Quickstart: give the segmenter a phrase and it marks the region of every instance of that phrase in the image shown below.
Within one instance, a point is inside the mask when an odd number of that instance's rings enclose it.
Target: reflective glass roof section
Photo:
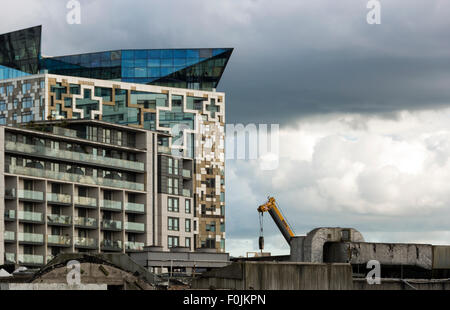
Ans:
[[[136,83],[205,90],[210,90],[217,87],[233,50],[232,48],[167,49],[133,49],[119,50],[54,57],[41,57],[40,51],[41,47],[41,26],[30,28],[0,35],[0,67],[0,79],[18,77],[22,73],[34,74],[46,72],[53,74],[119,81]]]
[[[29,28],[8,33],[0,35],[0,66],[6,67],[15,70],[15,71],[2,70],[4,74],[12,73],[14,75],[19,71],[31,74],[35,74],[39,73],[39,61],[41,46],[41,26],[37,26],[35,27]],[[7,78],[11,78],[14,76],[6,77]]]

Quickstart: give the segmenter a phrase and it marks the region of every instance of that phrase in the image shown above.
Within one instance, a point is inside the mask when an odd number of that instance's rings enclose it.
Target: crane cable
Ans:
[[[260,213],[259,219],[260,223],[260,237],[263,237],[263,214],[265,213],[261,212]]]

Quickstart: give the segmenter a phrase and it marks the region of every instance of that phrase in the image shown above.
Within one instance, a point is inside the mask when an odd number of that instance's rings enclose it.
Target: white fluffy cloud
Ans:
[[[412,242],[419,232],[422,240],[442,242],[437,236],[443,235],[432,231],[443,231],[450,223],[447,219],[450,209],[450,109],[414,112],[401,112],[393,119],[347,114],[336,114],[331,116],[298,120],[297,128],[285,128],[280,131],[280,164],[277,170],[269,171],[259,170],[257,161],[227,161],[227,195],[229,248],[237,252],[239,247],[234,245],[233,240],[239,239],[240,244],[244,244],[243,238],[251,239],[255,248],[258,232],[258,225],[256,208],[269,194],[276,197],[298,234],[303,234],[316,226],[351,226],[363,232],[368,241],[371,235],[375,240],[396,241],[385,237],[394,237],[396,232],[399,241],[405,241],[409,233]],[[269,237],[279,233],[273,224],[266,220]],[[279,245],[272,244],[274,249],[280,249]],[[242,253],[231,253],[238,256]],[[283,242],[281,238],[275,242]]]

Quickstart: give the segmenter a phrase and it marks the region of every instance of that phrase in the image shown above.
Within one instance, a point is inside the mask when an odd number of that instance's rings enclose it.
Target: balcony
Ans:
[[[182,195],[186,197],[191,197],[191,193],[190,189],[183,189],[182,191]]]
[[[126,202],[125,210],[128,211],[142,213],[146,212],[145,211],[145,204],[136,203],[128,202],[127,204]]]
[[[12,199],[16,198],[16,189],[14,188],[12,189],[5,189],[5,199]]]
[[[79,226],[87,228],[97,228],[97,220],[93,218],[91,218],[77,217],[76,219],[75,217],[74,224],[77,226]]]
[[[125,229],[128,230],[140,232],[144,232],[145,230],[145,224],[141,223],[129,222],[125,222]]]
[[[27,190],[19,189],[18,191],[18,195],[19,199],[21,199],[34,200],[43,201],[44,197],[44,193],[39,191]]]
[[[19,220],[28,221],[38,222],[42,222],[42,213],[33,212],[25,211],[18,211],[18,216]]]
[[[186,169],[183,169],[182,172],[182,176],[185,178],[191,178],[191,171]]]
[[[61,215],[51,214],[47,216],[47,218],[49,225],[60,225],[67,226],[72,224],[72,218],[71,216]]]
[[[41,255],[20,254],[19,254],[18,256],[19,260],[19,265],[20,263],[25,264],[33,264],[42,265],[44,262],[44,257]]]
[[[62,150],[56,149],[35,145],[26,144],[7,141],[5,146],[7,150],[12,151],[28,154],[34,154],[43,156],[69,160],[77,162],[81,162],[95,164],[117,168],[122,168],[134,170],[139,171],[144,171],[144,163],[108,157],[100,156],[78,152],[71,151],[67,150]]]
[[[120,221],[108,220],[104,219],[102,222],[102,229],[107,230],[122,230],[122,222]]]
[[[127,241],[125,243],[125,250],[134,251],[142,251],[144,246],[144,243],[139,242],[135,242]]]
[[[49,245],[50,245],[69,246],[71,245],[71,239],[69,236],[55,235],[48,235],[47,237],[47,241]]]
[[[15,254],[13,253],[5,253],[5,262],[15,263],[16,262],[15,259]]]
[[[157,149],[158,153],[171,154],[171,150],[169,146],[158,145]]]
[[[76,138],[78,137],[77,132],[76,130],[69,129],[61,127],[53,126],[52,129],[52,134],[63,136],[67,137]]]
[[[93,238],[83,237],[75,237],[74,242],[74,243],[76,247],[93,248],[97,248],[97,240]]]
[[[4,217],[5,221],[10,221],[15,220],[16,216],[16,211],[14,210],[7,210],[6,212],[5,210]]]
[[[19,232],[18,235],[19,242],[34,243],[43,243],[44,240],[43,235],[44,234],[27,233]]]
[[[71,204],[72,201],[71,196],[72,195],[53,193],[47,193],[47,201],[50,202],[66,204]]]
[[[110,210],[121,211],[122,209],[122,202],[118,201],[106,200],[101,200],[101,208],[104,209]]]
[[[9,231],[4,231],[4,238],[5,242],[11,241],[15,241],[15,232]]]
[[[118,251],[122,251],[122,241],[118,240],[115,241],[111,240],[106,240],[106,239],[101,242],[101,246],[102,250]]]
[[[84,184],[97,185],[116,188],[140,191],[144,191],[144,184],[114,179],[97,177],[93,176],[89,176],[78,174],[59,172],[50,170],[27,167],[10,165],[5,168],[7,173],[15,174],[38,177],[42,177],[51,179]]]
[[[95,198],[89,197],[85,197],[77,196],[75,197],[74,198],[74,202],[77,206],[78,205],[93,207],[97,207],[97,199]]]

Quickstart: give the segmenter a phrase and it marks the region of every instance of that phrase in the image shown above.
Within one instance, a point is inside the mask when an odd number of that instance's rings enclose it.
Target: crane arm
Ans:
[[[266,203],[262,205],[259,206],[257,210],[262,214],[267,211],[271,216],[277,226],[288,243],[290,243],[291,238],[295,236],[292,230],[279,209],[276,204],[275,198],[271,197],[270,197]]]

